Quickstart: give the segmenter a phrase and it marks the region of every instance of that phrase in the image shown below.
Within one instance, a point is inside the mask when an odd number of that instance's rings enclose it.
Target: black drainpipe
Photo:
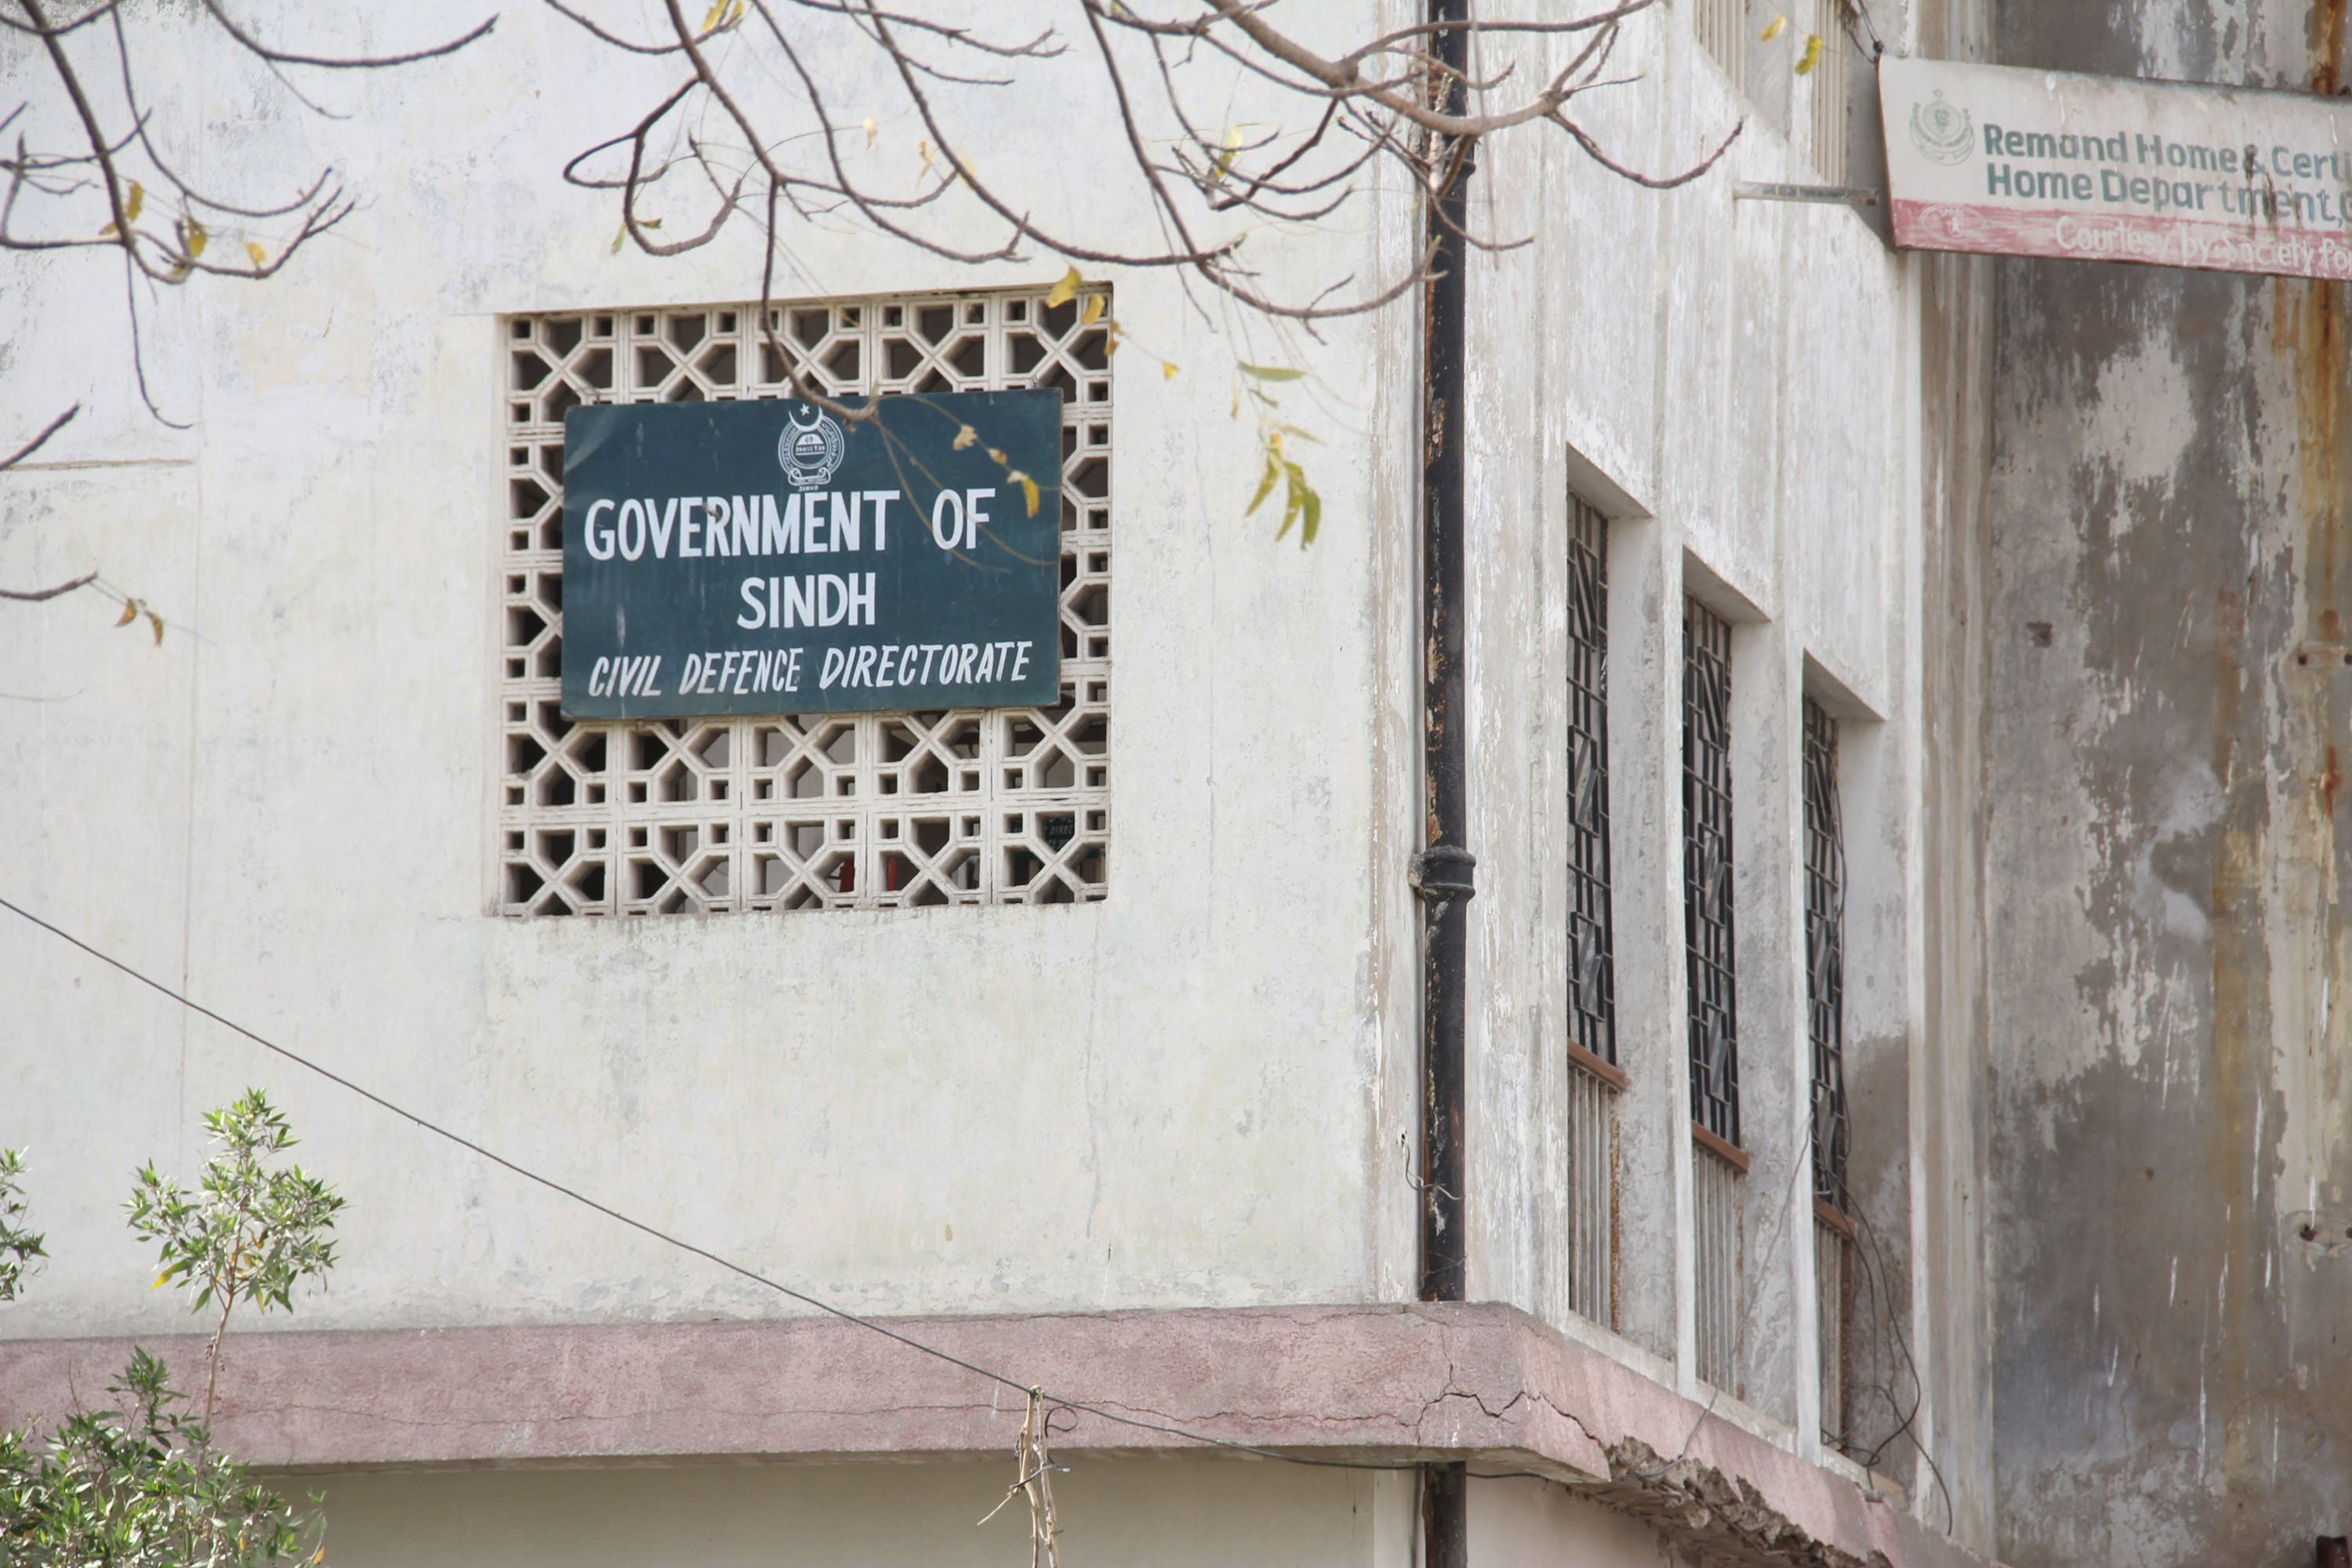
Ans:
[[[1425,848],[1414,859],[1412,882],[1424,903],[1422,1067],[1420,1296],[1429,1301],[1458,1301],[1465,1298],[1465,1165],[1466,903],[1473,895],[1474,858],[1465,847],[1465,577],[1462,426],[1466,268],[1466,185],[1471,165],[1466,146],[1460,160],[1425,216],[1428,239],[1437,249],[1433,277],[1425,287],[1422,502]],[[1423,1484],[1423,1568],[1466,1568],[1466,1466],[1458,1463],[1426,1466]],[[1433,53],[1451,73],[1443,89],[1443,111],[1459,116],[1466,110],[1467,30],[1458,25],[1433,34]],[[1468,0],[1429,0],[1428,19],[1434,24],[1466,22]]]

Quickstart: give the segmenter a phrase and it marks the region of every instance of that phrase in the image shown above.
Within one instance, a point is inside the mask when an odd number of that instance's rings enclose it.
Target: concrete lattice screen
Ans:
[[[1742,1396],[1738,1370],[1745,1345],[1741,1280],[1744,1240],[1739,1168],[1718,1152],[1699,1142],[1693,1149],[1695,1292],[1696,1300],[1696,1363],[1698,1376],[1711,1386],[1736,1397]]]
[[[1616,1115],[1617,1088],[1596,1072],[1572,1062],[1569,1070],[1569,1151],[1570,1154],[1569,1258],[1570,1306],[1576,1313],[1603,1327],[1616,1328],[1617,1192],[1620,1146]]]
[[[501,752],[495,910],[508,915],[704,913],[1100,900],[1108,890],[1111,376],[1107,314],[1083,296],[1049,308],[1042,291],[997,291],[773,305],[772,342],[754,306],[535,315],[508,321],[507,504],[497,678]],[[1051,709],[572,723],[560,714],[562,411],[577,404],[786,397],[793,368],[835,395],[1057,387],[1063,395],[1061,700]]]
[[[1823,40],[1823,47],[1811,78],[1810,154],[1812,164],[1825,184],[1843,186],[1847,183],[1849,162],[1849,62],[1854,46],[1847,29],[1846,0],[1812,0],[1815,12],[1813,33]]]

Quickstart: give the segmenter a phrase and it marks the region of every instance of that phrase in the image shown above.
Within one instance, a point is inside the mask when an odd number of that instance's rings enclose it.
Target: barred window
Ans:
[[[1811,161],[1823,182],[1841,186],[1847,183],[1850,137],[1849,58],[1856,47],[1849,30],[1848,0],[1814,0],[1815,15],[1813,32],[1824,41],[1822,53],[1811,78]]]
[[[497,912],[510,915],[639,914],[1097,900],[1107,892],[1109,787],[1111,384],[1107,331],[1084,297],[1048,308],[1042,289],[776,304],[764,331],[756,305],[512,317],[507,330],[507,497],[497,679],[500,743]],[[787,397],[793,369],[833,395],[1057,387],[1064,394],[1060,701],[1045,709],[572,723],[561,716],[562,411],[576,404]]]
[[[1616,1302],[1618,1140],[1615,1102],[1626,1081],[1616,1061],[1607,755],[1607,522],[1596,510],[1570,495],[1567,559],[1568,696],[1568,856],[1569,1184],[1567,1272],[1570,1310],[1601,1325],[1614,1327]]]
[[[1843,974],[1845,866],[1838,783],[1839,731],[1837,721],[1818,703],[1809,698],[1803,701],[1803,794],[1808,1007],[1811,1064],[1812,1164],[1816,1196],[1842,1212],[1847,1210],[1848,1112],[1843,1060]]]
[[[1607,690],[1607,522],[1595,509],[1571,496],[1568,560],[1570,912],[1570,1010],[1574,1043],[1605,1062],[1616,1063],[1609,821]]]
[[[1735,932],[1733,900],[1733,806],[1730,767],[1730,625],[1694,599],[1686,599],[1684,621],[1683,744],[1686,957],[1692,1115],[1696,1123],[1736,1146],[1740,1141],[1738,1076]]]
[[[1749,14],[1749,0],[1692,0],[1692,26],[1701,44],[1727,72],[1735,85],[1744,82]]]

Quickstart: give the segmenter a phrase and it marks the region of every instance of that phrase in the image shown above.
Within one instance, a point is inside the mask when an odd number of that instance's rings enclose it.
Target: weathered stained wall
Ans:
[[[2339,792],[2352,675],[2343,649],[2352,602],[2352,520],[2346,517],[2352,299],[2342,285],[2040,261],[2000,264],[1990,784],[1994,950],[1989,1006],[1998,1068],[1998,1455],[2002,1556],[2021,1564],[2302,1564],[2352,1513],[2352,1089],[2344,1004],[2352,957],[2337,892],[2352,857],[2352,806]],[[2333,92],[2347,43],[2340,2],[2099,7],[2013,3],[2002,6],[2000,53],[2005,63]]]
[[[1989,1551],[1996,1541],[1986,1191],[1991,1135],[1984,1010],[1990,930],[1985,826],[1989,498],[1994,321],[1993,264],[1979,258],[1921,255],[1913,258],[1919,319],[1916,370],[1920,523],[1916,558],[1920,706],[1917,984],[1925,1028],[1901,1068],[1884,1058],[1852,1079],[1858,1165],[1882,1165],[1889,1121],[1906,1107],[1913,1155],[1908,1258],[1916,1365],[1875,1344],[1857,1376],[1899,1389],[1912,1374],[1925,1386],[1918,1435],[1934,1465],[1909,1468],[1923,1518],[1947,1521],[1958,1537]],[[1981,59],[1990,54],[1993,16],[1988,0],[1915,6],[1910,52],[1927,58]]]
[[[198,428],[163,432],[135,412],[109,281],[42,261],[0,303],[12,421],[79,395],[92,412],[39,467],[0,479],[6,580],[47,581],[91,560],[154,597],[182,634],[153,654],[70,601],[0,626],[0,659],[35,701],[0,710],[0,856],[12,891],[117,952],[502,1151],[855,1307],[940,1313],[1397,1299],[1412,1291],[1415,910],[1404,883],[1419,757],[1412,530],[1418,347],[1407,316],[1336,325],[1314,362],[1329,396],[1324,541],[1302,557],[1237,517],[1255,453],[1221,370],[1234,354],[1163,273],[1111,273],[1123,322],[1186,371],[1167,381],[1139,353],[1119,360],[1113,893],[1099,906],[564,922],[498,921],[482,914],[500,314],[743,299],[758,267],[736,242],[667,263],[610,251],[611,206],[551,177],[651,79],[531,9],[502,26],[500,52],[348,87],[352,119],[296,127],[369,194],[334,258],[262,289],[167,296],[150,355],[161,397]],[[1472,431],[1475,937],[1472,1119],[1474,1291],[1564,1321],[1563,540],[1571,485],[1614,515],[1621,1000],[1626,1043],[1625,1341],[1569,1324],[1676,1387],[1696,1387],[1677,801],[1681,600],[1686,585],[1738,618],[1743,1068],[1752,1151],[1738,1421],[1815,1458],[1796,719],[1807,693],[1843,704],[1856,764],[1849,1010],[1864,1194],[1911,1285],[1897,1305],[1934,1389],[1923,1428],[1957,1504],[1913,1489],[1923,1518],[1984,1538],[1970,1186],[1979,1161],[1969,1050],[1924,988],[1941,882],[1923,889],[1924,790],[1976,753],[1933,750],[1944,632],[1922,600],[1954,538],[1939,487],[1972,468],[1971,272],[1957,271],[1958,324],[1927,348],[1921,272],[1843,209],[1734,201],[1733,181],[1808,178],[1806,146],[1754,127],[1712,176],[1666,195],[1636,188],[1562,143],[1498,143],[1480,184],[1481,220],[1538,245],[1475,259]],[[58,1259],[9,1331],[54,1336],[166,1325],[110,1207],[135,1160],[193,1164],[192,1113],[265,1073],[352,1199],[344,1265],[302,1323],[355,1329],[751,1317],[779,1304],[434,1145],[17,930],[0,942],[0,1050],[17,1087],[0,1141],[33,1141]],[[1670,5],[1633,19],[1617,58],[1633,83],[1591,100],[1591,123],[1630,164],[1664,173],[1696,159],[1748,108]],[[138,37],[199,111],[168,131],[208,167],[258,176],[272,165],[250,68],[188,43],[167,10]],[[1045,282],[1045,262],[965,271],[824,229],[796,238],[794,294]],[[1078,88],[1005,116],[1003,157],[1039,169],[1041,216],[1094,199]],[[1276,282],[1400,258],[1414,229],[1391,192],[1350,228],[1265,263]],[[1307,18],[1335,28],[1402,8],[1328,0]],[[401,23],[429,37],[474,14],[445,0]],[[1915,376],[1951,360],[1951,385],[1915,398]],[[65,318],[95,323],[85,340],[32,329]]]

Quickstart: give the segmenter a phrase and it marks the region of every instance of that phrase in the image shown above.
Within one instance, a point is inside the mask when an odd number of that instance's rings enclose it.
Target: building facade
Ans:
[[[221,1426],[244,1456],[321,1489],[341,1563],[1008,1562],[1030,1548],[1013,1454],[1026,1421],[1049,1414],[1064,1562],[1423,1562],[1430,1466],[1467,1465],[1470,1563],[2295,1563],[2352,1513],[2328,1370],[2345,1300],[2344,1026],[2324,1002],[2346,951],[2327,889],[2348,853],[2310,750],[2344,728],[2344,684],[2281,660],[2337,650],[2341,287],[1896,252],[1865,209],[1763,199],[1754,186],[1877,182],[1873,43],[1906,54],[2235,80],[2315,70],[2292,17],[2210,37],[2160,6],[2111,33],[2007,6],[1821,3],[1780,32],[1771,7],[1681,0],[1631,17],[1590,122],[1627,165],[1671,171],[1747,127],[1706,178],[1656,192],[1539,134],[1488,142],[1469,198],[1485,230],[1529,241],[1469,260],[1463,409],[1465,835],[1465,1300],[1423,1300],[1423,349],[1416,301],[1272,342],[1194,301],[1171,270],[1013,259],[958,266],[835,221],[798,226],[764,320],[756,230],[663,258],[613,242],[614,201],[559,174],[667,77],[544,9],[501,17],[495,47],[336,84],[338,119],[270,120],[255,64],[166,8],[130,26],[206,167],[265,174],[291,136],[367,197],[343,226],[266,286],[178,290],[142,316],[144,375],[173,429],[142,409],[118,283],[69,254],[22,259],[0,305],[10,429],[79,398],[84,416],[0,484],[0,586],[102,573],[164,617],[160,644],[73,595],[0,617],[0,893],[128,965],[512,1164],[488,1162],[17,921],[2,941],[0,1145],[27,1144],[50,1264],[0,1323],[0,1420],[55,1413],[121,1356],[190,1327],[145,1279],[114,1201],[136,1164],[195,1167],[201,1110],[263,1083],[351,1203],[328,1285],[231,1339]],[[779,398],[797,370],[840,395],[1055,388],[1063,394],[1060,700],[1046,708],[581,722],[562,703],[563,413],[581,405]],[[1244,510],[1262,460],[1234,365],[1282,357],[1323,513],[1303,552]],[[994,128],[1053,218],[1122,200],[1071,130],[1110,108],[1076,77]],[[1272,280],[1391,273],[1421,233],[1410,195],[1376,187],[1337,226],[1266,243]],[[1298,25],[1352,37],[1418,13],[1329,0]],[[436,37],[478,19],[438,0],[400,25]]]

